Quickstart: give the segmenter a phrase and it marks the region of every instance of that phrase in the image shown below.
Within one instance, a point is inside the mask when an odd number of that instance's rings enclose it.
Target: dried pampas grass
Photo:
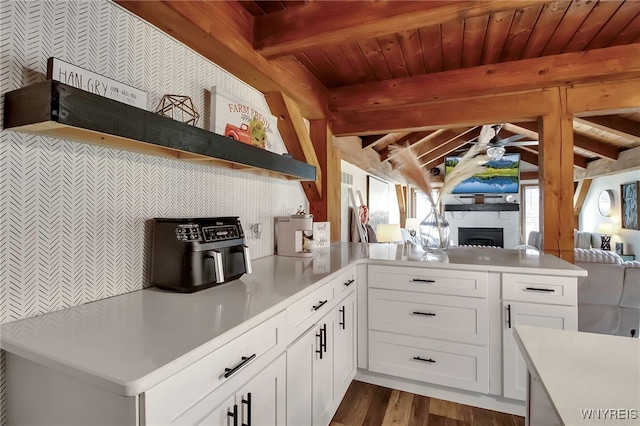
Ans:
[[[493,136],[491,126],[486,125],[482,127],[477,143],[470,148],[468,152],[463,155],[458,163],[452,171],[448,174],[444,184],[439,192],[438,199],[434,199],[432,193],[433,187],[429,177],[429,172],[423,169],[416,155],[412,149],[407,146],[402,147],[390,146],[391,154],[394,158],[394,161],[405,178],[425,193],[427,197],[434,207],[460,183],[470,177],[483,171],[489,158],[485,153],[489,142]]]

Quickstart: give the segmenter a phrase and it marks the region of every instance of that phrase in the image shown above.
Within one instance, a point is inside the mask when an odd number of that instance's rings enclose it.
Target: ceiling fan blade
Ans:
[[[500,138],[500,143],[507,144],[511,144],[509,143],[514,142],[522,139],[526,137],[526,135],[518,134],[505,138],[501,139]]]
[[[539,141],[535,141],[531,140],[529,141],[511,142],[507,145],[510,146],[535,146],[539,145]]]

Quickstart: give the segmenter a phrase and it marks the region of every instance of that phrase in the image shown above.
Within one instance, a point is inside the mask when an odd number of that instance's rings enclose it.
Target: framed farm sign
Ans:
[[[277,129],[277,118],[270,114],[229,93],[223,91],[214,85],[211,89],[211,131],[228,137],[237,141],[249,144],[282,155],[284,145]]]

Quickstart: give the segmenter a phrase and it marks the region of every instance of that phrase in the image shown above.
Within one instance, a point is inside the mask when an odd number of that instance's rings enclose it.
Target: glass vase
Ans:
[[[447,220],[439,212],[437,206],[433,206],[430,212],[419,225],[419,230],[422,248],[426,251],[445,250],[449,247],[450,226]]]

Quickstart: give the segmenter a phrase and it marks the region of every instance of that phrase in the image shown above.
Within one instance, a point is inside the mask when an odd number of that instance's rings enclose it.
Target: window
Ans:
[[[523,207],[523,218],[524,230],[523,240],[526,242],[528,236],[531,231],[540,231],[540,198],[539,187],[536,185],[522,185],[521,189],[522,199],[521,204]]]

